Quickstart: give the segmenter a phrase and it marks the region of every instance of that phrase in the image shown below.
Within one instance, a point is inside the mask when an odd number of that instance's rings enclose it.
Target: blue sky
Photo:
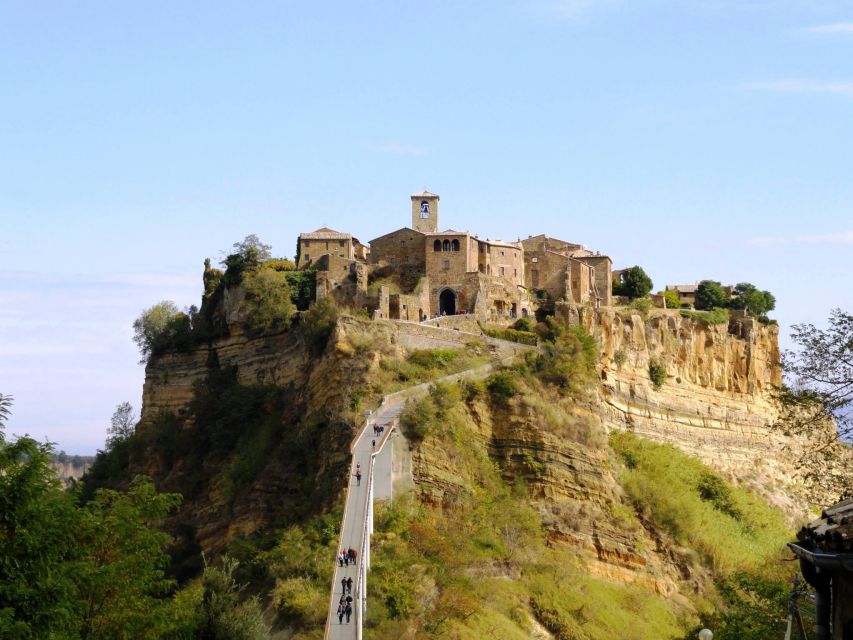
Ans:
[[[254,232],[280,255],[293,256],[296,234],[325,224],[369,239],[408,223],[410,193],[426,188],[441,195],[441,224],[504,240],[544,232],[611,254],[616,267],[643,264],[657,286],[709,277],[728,282],[749,281],[776,293],[783,334],[792,322],[822,322],[834,306],[853,311],[853,162],[853,7],[849,2],[764,0],[566,0],[338,3],[30,2],[0,4],[0,391],[16,396],[8,433],[48,438],[69,452],[90,453],[100,446],[114,406],[127,399],[139,408],[143,375],[131,337],[131,323],[143,309],[164,298],[185,306],[200,301],[202,262]]]

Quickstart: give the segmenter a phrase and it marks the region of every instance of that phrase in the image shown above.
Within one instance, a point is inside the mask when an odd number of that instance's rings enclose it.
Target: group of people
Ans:
[[[350,623],[350,618],[353,612],[353,599],[352,595],[353,577],[343,577],[341,580],[342,592],[337,613],[339,620],[339,624],[343,624],[344,617],[346,617],[346,622]],[[356,552],[352,547],[346,550],[342,549],[338,555],[338,559],[341,566],[348,565],[351,561],[354,565],[356,558]]]
[[[352,595],[342,595],[337,612],[339,619],[339,624],[343,624],[343,618],[346,617],[346,622],[349,623],[353,610],[352,604],[353,600]]]
[[[338,553],[337,558],[340,567],[349,566],[349,564],[355,564],[357,555],[357,551],[351,547],[348,549],[343,549]],[[351,585],[351,578],[350,583]]]
[[[373,428],[375,437],[379,437],[383,434],[385,429],[385,425],[382,425],[374,424]]]

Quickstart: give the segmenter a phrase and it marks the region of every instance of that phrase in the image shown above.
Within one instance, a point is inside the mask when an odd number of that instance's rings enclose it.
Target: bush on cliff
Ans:
[[[191,329],[191,319],[189,314],[179,311],[175,303],[168,301],[161,301],[143,312],[133,323],[134,340],[142,356],[139,364],[145,364],[152,355],[158,355],[168,348],[175,347],[188,346]]]
[[[316,303],[307,311],[302,313],[299,328],[299,332],[309,349],[316,355],[323,352],[336,326],[338,314],[334,300],[329,297],[325,297]]]
[[[257,334],[272,330],[285,328],[289,326],[291,317],[295,311],[295,307],[292,301],[292,293],[285,274],[264,265],[246,274],[243,280],[246,294],[242,307],[247,314],[247,325],[251,333]]]

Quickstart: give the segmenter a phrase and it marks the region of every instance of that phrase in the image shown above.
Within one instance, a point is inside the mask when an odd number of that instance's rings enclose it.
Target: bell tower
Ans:
[[[412,209],[412,228],[417,231],[424,232],[434,232],[438,230],[438,206],[440,197],[436,194],[425,191],[424,192],[411,195]]]

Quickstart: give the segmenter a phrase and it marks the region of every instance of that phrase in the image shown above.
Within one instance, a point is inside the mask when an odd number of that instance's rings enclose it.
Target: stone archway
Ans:
[[[456,315],[456,295],[454,291],[450,289],[444,289],[439,296],[439,311],[440,315]]]

